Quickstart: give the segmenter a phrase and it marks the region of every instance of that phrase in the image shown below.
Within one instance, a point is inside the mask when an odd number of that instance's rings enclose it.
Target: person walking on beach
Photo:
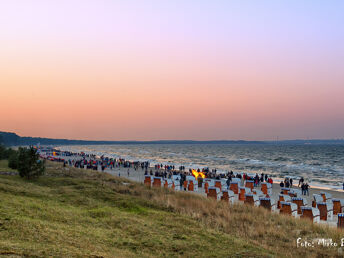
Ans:
[[[301,187],[304,182],[304,180],[302,176],[299,180],[298,186],[299,188],[301,184]]]
[[[129,170],[130,169],[127,170],[128,177],[128,179],[130,175]]]
[[[307,182],[305,185],[305,196],[307,194],[308,197],[309,195],[309,187],[310,187]]]
[[[301,185],[302,195],[305,195],[305,184],[303,184]]]

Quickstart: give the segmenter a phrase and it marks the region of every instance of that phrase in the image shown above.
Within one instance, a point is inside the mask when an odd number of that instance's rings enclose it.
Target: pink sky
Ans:
[[[235,139],[259,140],[272,139],[319,138],[344,138],[344,35],[342,10],[344,5],[341,1],[286,1],[280,4],[273,1],[172,1],[82,1],[6,0],[0,2],[0,87],[1,91],[0,114],[0,130],[16,132],[21,135],[59,138],[116,140],[192,139],[196,140]]]

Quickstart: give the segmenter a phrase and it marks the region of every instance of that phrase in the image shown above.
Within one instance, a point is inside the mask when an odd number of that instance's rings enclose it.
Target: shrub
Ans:
[[[17,169],[18,167],[18,152],[13,150],[11,150],[9,155],[8,162],[8,166],[13,169]]]
[[[4,157],[5,155],[6,148],[2,145],[0,143],[0,160],[6,158]]]
[[[19,149],[17,167],[20,176],[23,177],[27,178],[29,180],[35,178],[36,178],[44,174],[45,168],[45,162],[40,160],[39,161],[39,156],[37,152],[37,150],[32,147],[28,148],[24,148],[20,147]]]

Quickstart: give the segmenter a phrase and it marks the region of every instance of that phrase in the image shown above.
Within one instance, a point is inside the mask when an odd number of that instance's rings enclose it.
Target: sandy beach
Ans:
[[[130,180],[132,180],[136,182],[143,182],[144,180],[144,172],[145,171],[140,168],[136,170],[133,168],[128,168],[118,167],[120,168],[109,169],[105,169],[104,173],[105,172],[109,173],[115,176],[125,177],[126,178]],[[334,198],[343,199],[344,197],[344,191],[337,191],[320,188],[315,188],[311,187],[309,190],[309,195],[303,196],[303,197],[307,199],[308,204],[310,204],[311,203],[313,198],[313,194],[320,194],[320,192],[326,192],[331,194],[333,199]],[[273,183],[272,188],[272,193],[274,198],[277,199],[280,192],[281,186],[280,188],[279,183]],[[205,195],[204,190],[203,188],[199,188],[199,193]],[[291,189],[297,189],[301,190],[301,188],[294,185]],[[156,169],[152,168],[150,168],[154,171]],[[128,174],[128,169],[129,171],[129,177]],[[257,189],[261,187],[256,187]]]

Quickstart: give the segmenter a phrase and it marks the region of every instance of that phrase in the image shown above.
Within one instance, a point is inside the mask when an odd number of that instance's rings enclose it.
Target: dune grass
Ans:
[[[8,167],[8,160],[0,160],[0,172],[17,172],[17,170],[12,169]]]
[[[47,175],[33,181],[27,181],[15,176],[0,175],[0,255],[39,256],[65,256],[132,257],[137,256],[216,257],[270,257],[333,256],[338,254],[337,248],[325,248],[317,247],[310,249],[296,248],[296,238],[311,239],[318,237],[329,238],[339,242],[341,235],[340,231],[321,226],[316,226],[309,222],[269,213],[263,209],[244,205],[230,205],[220,202],[212,201],[197,195],[175,192],[164,189],[150,189],[142,185],[114,177],[108,174],[63,167],[52,162],[48,163]]]

